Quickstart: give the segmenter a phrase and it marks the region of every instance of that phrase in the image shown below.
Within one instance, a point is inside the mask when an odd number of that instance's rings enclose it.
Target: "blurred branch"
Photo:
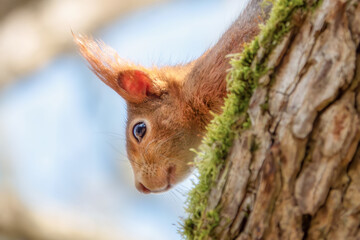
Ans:
[[[30,209],[26,208],[13,193],[1,191],[0,198],[0,239],[13,240],[27,239],[28,240],[110,240],[129,239],[129,237],[124,236],[120,237],[116,230],[108,228],[105,229],[99,226],[93,226],[93,224],[76,224],[73,218],[64,218],[44,216],[30,211]]]
[[[29,72],[43,65],[51,58],[63,51],[72,47],[72,37],[70,31],[85,33],[92,33],[97,29],[120,15],[152,3],[163,2],[167,0],[136,0],[130,1],[108,0],[56,0],[46,1],[24,0],[2,0],[2,5],[0,15],[0,88],[12,81],[16,78]]]
[[[3,18],[15,9],[20,7],[26,4],[31,3],[32,0],[1,0],[0,17],[1,20]]]

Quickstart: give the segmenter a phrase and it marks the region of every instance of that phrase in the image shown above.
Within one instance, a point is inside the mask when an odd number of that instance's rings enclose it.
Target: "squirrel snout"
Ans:
[[[154,193],[158,193],[166,191],[170,189],[174,183],[175,179],[175,175],[176,167],[172,165],[165,170],[160,168],[156,175],[150,176],[147,175],[141,176],[141,179],[135,181],[135,185],[138,191],[145,194]]]
[[[135,185],[137,190],[142,193],[147,194],[149,194],[151,191],[147,188],[140,182],[136,182]]]

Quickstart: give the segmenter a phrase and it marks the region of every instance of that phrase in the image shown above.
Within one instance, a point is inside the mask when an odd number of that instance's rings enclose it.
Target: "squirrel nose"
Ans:
[[[145,194],[149,194],[151,191],[147,188],[141,183],[140,182],[136,182],[136,184],[135,184],[138,191]]]

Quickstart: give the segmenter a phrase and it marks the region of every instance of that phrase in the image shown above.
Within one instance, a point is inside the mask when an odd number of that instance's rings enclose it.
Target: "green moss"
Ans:
[[[205,212],[209,193],[217,178],[218,174],[223,167],[227,155],[235,136],[251,126],[251,122],[247,114],[250,99],[254,90],[258,84],[258,79],[268,71],[266,67],[266,61],[271,51],[282,38],[292,27],[291,16],[295,9],[306,7],[302,0],[278,0],[273,2],[273,9],[266,25],[262,26],[260,35],[254,39],[251,43],[246,46],[241,54],[233,54],[230,63],[232,67],[227,78],[229,94],[226,98],[222,114],[215,117],[207,128],[207,134],[203,141],[196,159],[196,163],[199,173],[199,183],[190,191],[186,210],[189,214],[188,218],[184,220],[182,233],[185,238],[198,240],[212,235],[212,230],[219,224],[219,208]],[[260,58],[256,58],[256,55],[261,46],[265,51]]]
[[[315,3],[314,3],[310,6],[309,7],[310,11],[313,12],[321,5],[322,5],[323,1],[324,0],[317,0],[319,1],[315,1]]]

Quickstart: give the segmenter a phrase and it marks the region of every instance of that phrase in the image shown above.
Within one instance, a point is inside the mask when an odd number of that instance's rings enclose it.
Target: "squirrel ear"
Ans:
[[[160,95],[160,89],[154,83],[145,69],[130,63],[121,59],[116,52],[116,51],[106,45],[102,42],[91,39],[81,35],[73,35],[74,39],[79,48],[82,55],[88,62],[93,72],[106,84],[114,90],[126,100],[126,101],[134,103],[142,103],[147,97]]]
[[[118,85],[122,91],[117,92],[127,100],[131,102],[142,102],[148,97],[152,95],[151,90],[153,84],[151,80],[145,72],[138,70],[128,69],[130,70],[124,70],[119,73],[117,81]]]

